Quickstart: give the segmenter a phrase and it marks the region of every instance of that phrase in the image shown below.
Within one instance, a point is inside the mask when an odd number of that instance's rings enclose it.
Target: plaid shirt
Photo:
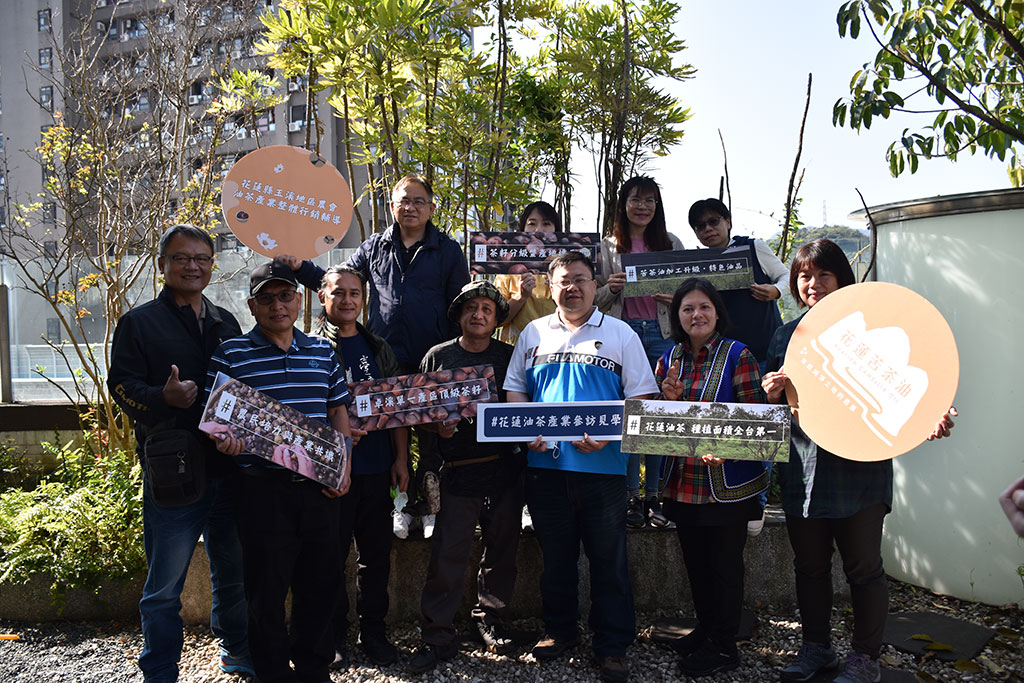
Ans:
[[[682,503],[704,503],[713,502],[708,479],[708,468],[695,457],[679,457],[663,493],[664,497]],[[712,369],[715,352],[725,339],[716,331],[694,356],[687,341],[682,342],[682,357],[680,367],[680,377],[685,390],[678,400],[687,401],[700,401],[702,386]],[[736,364],[732,379],[734,395],[733,403],[766,403],[766,396],[761,386],[761,373],[756,360],[748,349],[744,347]],[[659,387],[666,374],[663,359],[659,359],[655,374]],[[706,396],[705,400],[714,399]]]

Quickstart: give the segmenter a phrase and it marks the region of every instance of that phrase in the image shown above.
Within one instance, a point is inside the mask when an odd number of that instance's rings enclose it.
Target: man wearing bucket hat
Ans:
[[[471,614],[489,651],[503,655],[513,647],[501,624],[514,588],[522,503],[522,474],[526,463],[517,444],[477,442],[474,418],[458,419],[426,425],[438,433],[443,465],[441,473],[441,505],[432,541],[432,550],[421,600],[422,618],[422,644],[407,663],[410,671],[417,674],[434,668],[439,661],[452,658],[458,651],[458,634],[453,621],[462,599],[464,576],[476,525],[480,525],[484,547],[477,582],[478,600]],[[424,372],[488,365],[492,367],[500,401],[506,397],[502,387],[513,347],[491,337],[495,329],[508,317],[509,304],[493,284],[480,280],[465,285],[449,306],[447,318],[461,327],[461,336],[429,349],[419,367]]]

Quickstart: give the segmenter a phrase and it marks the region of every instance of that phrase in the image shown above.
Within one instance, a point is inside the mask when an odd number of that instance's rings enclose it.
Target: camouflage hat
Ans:
[[[463,304],[471,299],[478,297],[487,297],[496,303],[497,325],[501,325],[507,318],[509,313],[509,305],[506,299],[498,289],[490,282],[486,280],[475,280],[464,286],[448,308],[448,317],[451,322],[458,322],[462,309]]]

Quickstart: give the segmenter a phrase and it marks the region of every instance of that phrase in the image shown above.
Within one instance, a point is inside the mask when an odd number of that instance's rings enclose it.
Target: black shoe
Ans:
[[[627,505],[626,522],[628,528],[635,529],[643,528],[646,524],[645,508],[643,499],[639,496],[630,498]]]
[[[683,658],[679,663],[679,668],[682,673],[692,677],[699,677],[708,676],[716,673],[736,669],[740,664],[740,658],[737,651],[723,651],[719,649],[708,640],[703,645],[690,655]]]
[[[609,683],[622,683],[629,680],[629,669],[627,660],[623,657],[617,657],[608,656],[597,658],[597,663],[600,669],[599,674],[601,681]]]
[[[672,641],[668,644],[676,653],[683,657],[688,657],[697,651],[707,641],[707,633],[698,626],[693,629],[689,634],[678,639]]]
[[[372,635],[360,634],[358,646],[375,664],[383,666],[393,664],[398,661],[399,656],[397,648],[390,642],[384,634]]]
[[[335,645],[335,656],[333,661],[328,665],[328,669],[333,671],[343,670],[348,668],[350,664],[350,658],[347,646],[343,645]]]
[[[477,628],[485,644],[488,651],[495,654],[502,655],[509,653],[514,647],[514,643],[512,639],[501,624],[487,624],[483,622],[477,622]]]
[[[423,673],[434,669],[440,661],[448,660],[454,657],[458,652],[458,648],[455,643],[444,646],[433,645],[424,643],[411,655],[406,667],[407,671],[414,674]]]
[[[671,522],[664,516],[661,501],[657,499],[648,499],[644,502],[647,509],[647,515],[651,526],[655,528],[667,528]]]
[[[539,661],[548,661],[556,659],[562,656],[568,650],[578,645],[580,641],[578,636],[567,640],[561,640],[546,634],[540,638],[530,653]]]

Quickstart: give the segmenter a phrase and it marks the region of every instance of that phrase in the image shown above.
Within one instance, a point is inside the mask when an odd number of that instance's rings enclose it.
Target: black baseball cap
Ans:
[[[295,274],[291,267],[279,261],[270,261],[253,269],[250,274],[250,296],[255,296],[263,286],[272,281],[281,281],[292,285],[298,288],[298,283],[296,279]]]

